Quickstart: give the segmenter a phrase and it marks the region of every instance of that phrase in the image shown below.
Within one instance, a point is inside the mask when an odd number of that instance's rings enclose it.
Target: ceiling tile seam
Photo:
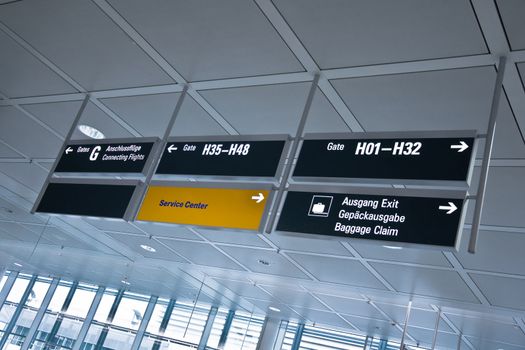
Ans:
[[[525,159],[517,158],[506,159],[498,158],[500,159],[491,157],[490,163],[490,167],[524,167],[525,165]],[[474,166],[479,168],[482,164],[482,160],[483,159],[479,158],[475,160]]]
[[[197,91],[204,91],[239,88],[243,88],[289,84],[312,82],[312,76],[310,72],[299,72],[297,73],[279,73],[236,78],[229,78],[210,80],[190,82],[190,86]]]
[[[525,321],[520,317],[515,317],[513,318],[516,324],[520,329],[524,336],[525,336]]]
[[[100,101],[95,98],[90,98],[90,101],[110,118],[123,128],[132,135],[136,137],[140,137],[142,136],[136,129],[131,126],[122,118],[111,110],[105,105]]]
[[[284,258],[298,269],[309,278],[314,281],[319,282],[321,281],[316,277],[316,276],[311,273],[299,263],[285,253],[280,251],[275,252],[284,257]]]
[[[210,240],[199,232],[194,228],[192,227],[187,228],[205,242],[217,250],[225,256],[234,262],[245,270],[249,272],[253,272],[253,271],[236,259],[219,247],[216,246],[215,242],[210,241]]]
[[[443,252],[443,253],[447,259],[452,265],[461,278],[471,291],[476,298],[484,305],[491,305],[486,297],[481,290],[476,284],[463,267],[460,262],[452,252]]]
[[[0,173],[8,178],[21,186],[27,190],[27,191],[32,193],[35,194],[36,192],[25,184],[20,181],[14,177],[9,175],[3,171],[2,171],[0,167]],[[48,171],[47,168],[46,171]]]
[[[393,319],[385,312],[372,300],[365,295],[363,293],[362,297],[366,299],[368,304],[369,304],[377,310],[385,319],[389,320],[390,323],[395,325],[396,329],[397,329],[401,332],[403,332],[403,328],[401,324]],[[407,335],[410,340],[415,341],[417,340],[407,331]]]
[[[525,275],[520,275],[508,273],[491,271],[487,271],[471,269],[466,269],[465,267],[465,272],[469,274],[475,274],[482,275],[499,277],[516,279],[525,280]]]
[[[500,232],[513,233],[518,234],[525,233],[525,227],[506,226],[488,225],[481,225],[479,229],[483,230]],[[465,225],[464,223],[464,229],[471,229],[472,225],[470,223],[466,223]]]
[[[525,101],[525,84],[522,77],[520,72],[516,64],[508,66],[510,67],[504,71],[508,74],[508,71],[512,71],[512,80],[502,87],[504,95],[509,106],[515,123],[522,140],[525,144],[525,138],[523,130],[525,130],[524,126],[525,122],[524,114],[525,110],[525,103],[522,101]],[[509,85],[512,85],[511,93],[514,100],[512,104],[507,91]],[[521,89],[514,85],[519,85],[521,82]],[[516,113],[516,107],[518,107],[519,114]],[[522,92],[521,97],[518,94],[520,90]],[[522,120],[518,120],[520,115]]]
[[[75,81],[67,74],[63,71],[50,60],[42,54],[28,42],[11,29],[5,24],[0,20],[0,30],[1,30],[19,45],[27,51],[42,63],[49,69],[56,74],[73,88],[81,92],[86,92],[80,84]]]
[[[471,0],[469,0],[469,4],[472,12],[475,18],[477,25],[478,30],[482,37],[484,42],[486,52],[489,53],[490,53],[490,51],[487,39],[482,29],[480,21],[477,13]],[[499,9],[498,11],[498,16],[499,14]]]
[[[307,71],[315,73],[319,71],[319,67],[293,30],[286,20],[275,6],[271,0],[253,0],[256,5],[276,32],[299,62]]]
[[[335,90],[324,76],[318,65],[290,26],[271,0],[254,0],[257,5],[293,53],[299,60],[302,65],[312,74],[322,73],[317,84],[329,102],[351,131],[358,131],[362,130],[356,118],[346,104],[342,100],[338,94],[334,94]]]
[[[120,14],[104,0],[92,0],[99,8],[107,16],[114,22],[116,26],[132,39],[143,52],[151,59],[167,74],[176,82],[180,84],[187,84],[187,81],[156,51],[152,45],[143,38],[139,32],[126,21],[124,17]],[[213,119],[229,134],[238,134],[226,119],[216,110],[197,92],[191,88],[191,83],[188,90],[188,93],[210,116]]]
[[[353,256],[357,258],[357,259],[366,269],[371,274],[386,288],[390,291],[392,291],[396,292],[396,289],[377,271],[359,254],[357,250],[356,250],[347,242],[341,242],[341,243]]]
[[[54,162],[55,158],[33,158],[29,159],[21,157],[19,158],[0,158],[0,163],[20,163],[29,164],[34,162],[38,162],[38,163],[42,162],[45,163]],[[0,142],[7,146],[5,143],[0,140]]]
[[[177,252],[171,248],[166,244],[156,237],[152,235],[147,235],[149,236],[148,240],[149,239],[153,240],[167,249],[171,252],[176,256],[184,260],[188,264],[193,265],[197,265],[194,263],[189,259]],[[163,260],[164,259],[156,258],[150,258],[152,259],[160,261],[159,262]],[[145,257],[144,255],[141,256]]]
[[[166,74],[177,83],[186,83],[186,79],[171,66],[167,61],[133,26],[112,6],[106,0],[91,0],[100,10],[103,14],[113,21],[113,23],[135,43],[140,47],[149,58]]]
[[[296,250],[285,248],[283,249],[277,249],[281,252],[283,252],[293,254],[297,254],[313,256],[337,258],[349,260],[358,260],[358,258],[352,256],[346,255],[341,255],[330,253],[321,253],[308,251]]]
[[[482,31],[487,39],[490,52],[496,55],[509,57],[511,52],[505,32],[504,26],[500,18],[499,13],[494,0],[472,0],[472,4],[479,18],[479,23]],[[523,82],[520,78],[515,64],[509,64],[505,72],[503,82],[503,86],[510,103],[511,108],[514,112],[516,121],[521,130],[525,130],[525,92],[523,88]]]
[[[461,335],[462,340],[466,345],[470,347],[471,350],[476,350],[476,349],[470,341],[471,340],[467,339],[465,335],[463,335],[459,328],[446,316],[447,315],[443,313],[441,314],[441,318],[456,334],[456,335],[460,336]],[[434,305],[430,305],[436,312],[440,311],[438,307]]]
[[[86,96],[82,93],[70,93],[66,94],[58,94],[44,95],[25,97],[5,98],[4,100],[0,100],[0,106],[10,106],[15,104],[22,105],[38,104],[47,103],[65,102],[76,101],[82,101]]]
[[[29,161],[30,159],[26,155],[10,145],[6,142],[1,139],[0,140],[0,144],[1,144],[8,148],[14,152],[17,153],[23,158]]]
[[[448,271],[455,271],[453,267],[451,266],[444,266],[432,265],[416,263],[406,262],[391,260],[373,259],[367,258],[363,258],[364,261],[371,263],[379,263],[384,264],[395,265],[411,267],[424,268],[433,270]]]
[[[20,45],[41,62],[49,69],[58,75],[74,88],[82,93],[88,92],[78,83],[50,60],[48,59],[17,34],[0,21],[0,30],[4,31],[9,36]],[[107,107],[104,111],[105,106],[101,106],[100,102],[96,98],[92,97],[89,99],[102,110],[117,123],[123,127],[133,135],[136,136],[140,136],[140,134],[115,114],[107,113]],[[15,104],[14,106],[25,114],[31,118],[36,118],[36,122],[43,126],[48,125],[39,120],[20,106]],[[62,136],[51,128],[47,129],[62,140],[64,140],[63,136]]]
[[[357,331],[362,331],[350,321],[343,317],[341,313],[337,311],[319,297],[314,293],[308,290],[305,291],[309,294],[309,295],[315,299],[329,310],[334,313],[341,319],[352,327]],[[319,310],[322,311],[324,310]]]

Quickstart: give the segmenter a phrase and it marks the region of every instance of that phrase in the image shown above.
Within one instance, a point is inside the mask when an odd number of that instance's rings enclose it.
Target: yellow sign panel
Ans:
[[[156,186],[150,186],[145,197],[136,220],[182,224],[187,225],[220,227],[253,230],[258,230],[262,218],[269,193],[268,190],[226,189],[218,188],[191,188]]]

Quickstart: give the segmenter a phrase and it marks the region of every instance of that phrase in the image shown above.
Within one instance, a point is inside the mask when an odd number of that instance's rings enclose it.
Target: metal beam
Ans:
[[[42,320],[54,294],[58,286],[59,280],[58,278],[54,278],[51,283],[49,287],[37,313],[32,323],[21,347],[20,350],[28,350],[35,336],[39,326]]]
[[[235,310],[230,310],[226,318],[225,323],[222,330],[218,345],[218,349],[223,349],[226,343],[227,339],[233,320],[235,314]]]
[[[407,333],[407,329],[411,311],[412,301],[409,301],[406,312],[405,319],[402,336],[400,344],[400,350],[404,350],[405,342],[405,337]]]
[[[473,254],[475,253],[481,220],[482,210],[488,177],[490,162],[496,127],[496,122],[498,114],[498,110],[502,91],[502,86],[506,63],[506,57],[502,56],[499,61],[497,77],[495,83],[489,121],[485,143],[483,162],[480,172],[480,178],[476,195],[476,201],[472,223],[472,229],[468,248],[468,252]]]
[[[291,350],[299,350],[302,337],[305,325],[302,322],[300,325],[299,323],[293,340],[293,342],[291,348]]]
[[[104,293],[105,289],[104,287],[99,287],[94,298],[86,317],[85,318],[78,336],[71,350],[80,350],[82,343],[83,343],[94,317],[101,300]]]
[[[159,298],[155,296],[151,296],[145,311],[141,322],[130,350],[139,350],[145,332],[148,324],[151,318],[156,304],[158,299]]]
[[[18,277],[18,272],[16,271],[11,271],[1,291],[0,292],[0,309],[1,309],[10,292],[13,285],[16,281],[17,275]]]
[[[214,321],[216,317],[218,311],[218,307],[212,307],[209,312],[208,315],[200,340],[198,346],[197,350],[205,350],[206,346],[207,343],[212,330]]]

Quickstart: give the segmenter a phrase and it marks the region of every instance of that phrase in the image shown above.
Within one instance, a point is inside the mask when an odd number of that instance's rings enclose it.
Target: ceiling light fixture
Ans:
[[[396,246],[383,245],[384,248],[395,250],[400,250],[404,248],[397,246]]]
[[[154,253],[156,252],[156,249],[148,245],[143,244],[139,246],[141,247],[141,248],[149,252]]]
[[[280,312],[281,310],[279,308],[272,306],[267,307],[269,308],[269,310],[276,312]]]
[[[88,125],[80,124],[82,125],[78,125],[78,128],[80,132],[89,137],[95,139],[104,139],[105,137],[105,135],[101,132],[95,128]]]
[[[24,266],[21,264],[16,262],[12,263],[16,266],[20,267]]]
[[[121,283],[125,284],[126,285],[130,285],[130,281],[129,283],[128,281],[124,279],[120,281],[122,282]]]

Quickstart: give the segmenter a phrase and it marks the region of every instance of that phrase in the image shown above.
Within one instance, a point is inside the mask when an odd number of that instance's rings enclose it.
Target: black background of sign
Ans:
[[[275,141],[238,141],[182,142],[168,142],[156,172],[158,174],[183,175],[226,176],[267,177],[274,177],[276,173],[285,143],[282,139]],[[229,149],[231,144],[249,144],[250,144],[249,154],[245,155],[227,155],[227,153],[222,153],[219,155],[201,155],[205,144],[222,144],[224,149]],[[193,145],[197,146],[196,151],[183,151],[184,145]],[[179,149],[169,154],[168,146],[173,145]]]
[[[344,139],[304,140],[293,176],[298,177],[351,178],[378,179],[429,180],[466,181],[468,173],[474,140],[474,138],[437,138],[375,139]],[[394,155],[390,152],[379,151],[379,155],[355,155],[355,150],[358,142],[381,142],[381,147],[393,147],[395,141],[423,142],[419,156]],[[344,144],[344,151],[330,151],[326,149],[329,142]],[[456,145],[462,140],[470,147],[462,152],[450,148],[450,145]]]
[[[152,142],[131,142],[129,143],[94,144],[72,145],[68,145],[66,148],[70,147],[74,149],[70,154],[63,153],[57,166],[54,172],[71,172],[110,173],[141,173],[146,163],[154,143]],[[125,154],[145,154],[144,160],[140,160],[132,161],[128,159],[127,161],[119,161],[111,160],[101,161],[104,154],[112,155]],[[136,145],[141,146],[141,150],[137,153],[129,151],[127,152],[105,152],[108,146],[115,147],[120,145],[125,146]],[[102,148],[97,159],[93,161],[88,160],[94,146],[101,146]],[[91,151],[80,153],[76,152],[78,147],[89,147]]]
[[[387,242],[399,242],[441,246],[454,247],[461,215],[463,203],[463,199],[457,199],[371,195],[363,195],[301,192],[289,192],[286,198],[277,227],[277,231],[284,231],[366,239]],[[407,216],[404,223],[393,223],[383,224],[383,222],[340,219],[337,215],[343,207],[347,211],[356,211],[372,213],[398,214]],[[329,217],[320,217],[308,216],[313,195],[321,195],[334,196]],[[368,226],[372,227],[372,231],[369,235],[347,234],[333,230],[337,221],[345,225]],[[371,208],[362,208],[343,206],[342,202],[346,196],[353,199],[379,200],[379,207],[375,210]],[[373,228],[377,225],[399,229],[398,236],[390,236],[374,235]],[[400,200],[399,209],[380,208],[382,198],[395,199]],[[448,205],[448,201],[453,203],[459,208],[454,212],[447,215],[445,211],[437,209],[441,205]]]
[[[90,216],[114,218],[123,218],[136,186],[130,185],[110,185],[88,184],[78,184],[50,183],[46,189],[41,201],[36,212]]]

